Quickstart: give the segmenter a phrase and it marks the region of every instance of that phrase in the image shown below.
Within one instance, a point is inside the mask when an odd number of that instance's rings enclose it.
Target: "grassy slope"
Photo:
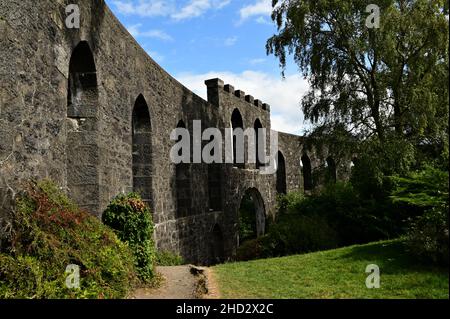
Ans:
[[[421,265],[407,255],[402,242],[398,240],[394,240],[353,246],[332,250],[279,258],[268,259],[219,265],[213,268],[223,298],[395,298],[449,298],[449,276],[448,269]],[[377,289],[368,289],[365,285],[366,275],[365,270],[368,264],[376,264],[380,267],[381,279],[381,287]]]

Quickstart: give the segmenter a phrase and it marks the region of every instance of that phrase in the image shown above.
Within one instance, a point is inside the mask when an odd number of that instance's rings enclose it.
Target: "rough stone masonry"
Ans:
[[[14,206],[14,197],[25,180],[50,178],[59,185],[81,206],[99,217],[111,199],[122,192],[136,191],[149,203],[156,226],[155,240],[159,248],[180,253],[188,262],[206,264],[232,257],[238,246],[239,207],[244,194],[251,194],[260,222],[274,217],[277,192],[310,191],[321,183],[314,173],[325,167],[332,170],[334,178],[341,179],[348,175],[349,166],[347,161],[332,158],[333,154],[315,152],[314,147],[305,148],[306,138],[280,132],[276,175],[259,175],[259,164],[173,164],[168,156],[175,142],[170,139],[170,132],[177,127],[184,127],[191,131],[193,120],[202,120],[202,127],[215,127],[223,131],[229,127],[264,127],[270,132],[270,106],[218,79],[206,80],[207,102],[187,89],[152,60],[114,16],[103,0],[20,0],[22,1],[0,1],[0,221],[3,228],[8,223],[7,216]],[[80,29],[68,29],[65,24],[66,14],[65,9],[68,4],[78,4],[81,20]]]

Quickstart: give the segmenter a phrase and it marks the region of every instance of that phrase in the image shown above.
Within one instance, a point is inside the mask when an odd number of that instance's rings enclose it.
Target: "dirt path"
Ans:
[[[211,268],[206,268],[205,273],[207,280],[206,286],[207,290],[207,294],[202,297],[205,299],[219,299],[222,297],[221,296],[218,284],[216,279],[216,275],[215,274]]]
[[[195,276],[191,274],[189,265],[185,265],[183,266],[170,266],[158,267],[156,268],[157,272],[161,273],[164,278],[163,284],[157,289],[152,289],[144,288],[136,290],[133,297],[135,299],[193,299],[197,280]]]

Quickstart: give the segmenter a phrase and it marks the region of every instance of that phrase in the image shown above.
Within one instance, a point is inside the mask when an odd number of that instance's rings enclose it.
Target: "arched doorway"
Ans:
[[[337,178],[336,173],[336,164],[333,158],[331,157],[327,157],[326,161],[327,167],[327,174],[326,179],[327,183],[336,183]]]
[[[99,201],[100,197],[98,163],[99,165],[99,148],[97,142],[98,121],[97,117],[98,107],[98,93],[96,68],[93,54],[87,42],[81,41],[74,49],[70,58],[67,94],[67,123],[66,158],[67,184],[69,195],[82,208],[96,214],[100,213]]]
[[[133,169],[133,191],[139,194],[145,202],[147,202],[151,208],[152,200],[152,155],[151,124],[148,106],[143,95],[139,95],[135,102],[135,103],[132,115],[132,153],[133,161],[132,165]]]
[[[304,154],[301,158],[302,170],[303,176],[304,190],[307,191],[312,190],[313,186],[312,179],[312,171],[310,157],[309,159],[308,155]]]
[[[239,225],[238,243],[240,246],[243,242],[259,237],[265,233],[266,223],[266,216],[264,202],[262,197],[259,191],[255,188],[249,188],[244,194],[241,200],[238,213]]]
[[[216,223],[212,230],[210,236],[210,264],[212,265],[216,264],[221,263],[225,260],[224,243],[224,240],[222,231],[219,225],[217,224]]]
[[[278,194],[286,194],[287,190],[286,183],[286,176],[285,159],[282,153],[279,151],[277,154],[276,166],[277,170],[276,177],[276,189]]]
[[[233,131],[233,139],[232,137],[233,145],[233,166],[241,168],[245,167],[244,166],[245,153],[244,144],[244,134],[235,134],[235,129],[239,128],[243,130],[243,122],[241,114],[238,109],[234,109],[231,118],[231,123]]]

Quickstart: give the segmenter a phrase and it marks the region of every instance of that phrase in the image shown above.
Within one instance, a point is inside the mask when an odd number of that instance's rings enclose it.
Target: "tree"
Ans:
[[[292,54],[302,73],[309,80],[310,90],[301,102],[305,118],[313,122],[315,131],[331,132],[336,128],[345,128],[349,136],[358,137],[359,141],[370,140],[375,142],[380,150],[388,149],[387,145],[394,141],[396,146],[406,142],[416,147],[431,144],[444,147],[448,130],[448,45],[449,41],[448,0],[376,0],[380,13],[380,28],[371,28],[365,25],[368,15],[365,8],[374,0],[274,0],[272,18],[278,26],[278,32],[267,41],[267,53],[275,55],[279,60],[284,74],[287,56]]]

